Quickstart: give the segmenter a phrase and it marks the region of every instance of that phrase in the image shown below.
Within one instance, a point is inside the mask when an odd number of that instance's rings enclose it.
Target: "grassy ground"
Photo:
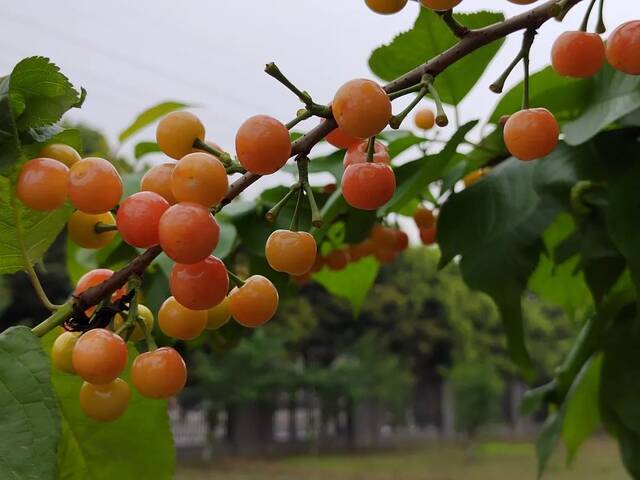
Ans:
[[[216,461],[208,468],[182,467],[177,474],[177,480],[389,480],[536,480],[536,468],[532,444],[485,443],[478,446],[470,453],[453,446],[430,446],[409,451],[354,455],[303,456],[267,461],[237,459]],[[579,453],[575,466],[568,470],[564,468],[564,461],[561,451],[553,459],[544,480],[625,480],[629,478],[621,467],[615,443],[606,439],[597,439],[588,443]]]

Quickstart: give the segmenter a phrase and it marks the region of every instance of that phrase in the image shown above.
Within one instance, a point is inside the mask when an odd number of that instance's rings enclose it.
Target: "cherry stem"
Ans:
[[[321,227],[323,223],[322,215],[319,209],[312,189],[309,182],[308,171],[309,159],[307,155],[301,154],[296,157],[296,162],[298,167],[299,181],[301,188],[306,194],[311,211],[312,217],[312,224],[316,227]]]
[[[456,37],[461,39],[467,35],[470,31],[470,29],[460,23],[454,18],[452,10],[448,10],[443,12],[436,12],[442,19]]]
[[[376,138],[377,137],[373,136],[369,138],[367,148],[367,162],[373,162],[375,150],[375,140]]]
[[[94,227],[94,231],[99,234],[113,231],[117,231],[118,229],[117,225],[113,224],[109,224],[101,222],[97,222]]]
[[[420,82],[415,85],[406,88],[393,93],[391,93],[388,95],[390,99],[392,101],[396,99],[407,95],[413,93],[420,91],[422,88],[422,83]]]
[[[598,19],[596,30],[597,34],[602,34],[606,32],[607,28],[604,22],[604,0],[600,0],[599,4]]]
[[[192,146],[197,149],[202,150],[218,158],[223,165],[227,168],[233,166],[233,160],[230,154],[214,147],[205,142],[198,138],[197,137]]]
[[[586,32],[588,28],[588,23],[593,9],[595,5],[596,0],[591,0],[588,6],[583,19],[580,29],[581,31]]]
[[[245,283],[242,279],[229,270],[227,268],[227,273],[231,281],[239,288],[244,287]]]
[[[74,308],[73,301],[70,300],[53,312],[52,315],[36,326],[32,328],[31,332],[38,337],[42,337],[55,328],[61,325],[73,315]]]
[[[299,123],[303,121],[312,117],[313,115],[309,110],[305,109],[303,111],[296,116],[297,117],[286,124],[287,129],[290,130]]]
[[[291,186],[289,190],[281,200],[268,211],[265,215],[266,219],[270,222],[275,222],[284,206],[289,202],[294,193],[298,191],[300,187],[300,183],[296,183]]]
[[[304,190],[301,184],[298,188],[298,194],[295,207],[293,214],[292,220],[290,226],[290,230],[296,232],[299,230],[299,219],[302,201],[304,194]]]
[[[523,44],[522,49],[523,53],[524,81],[523,96],[522,109],[528,109],[530,105],[530,51],[533,44],[536,33],[536,31],[528,29],[525,32],[523,36]]]
[[[528,62],[529,53],[536,33],[535,30],[527,29],[524,34],[522,47],[513,61],[509,65],[497,80],[490,85],[489,88],[492,92],[498,94],[502,93],[506,81],[516,66],[522,61]],[[525,87],[528,88],[528,76],[525,76]]]
[[[448,118],[444,110],[443,104],[439,95],[433,83],[433,78],[431,77],[427,84],[428,90],[436,105],[436,117],[435,121],[438,126],[443,127],[447,126],[449,122]]]
[[[419,85],[420,86],[418,93],[408,106],[401,112],[399,114],[392,116],[389,122],[390,127],[394,129],[398,129],[406,117],[430,91],[429,86],[434,79],[429,75],[424,75]]]
[[[278,81],[294,94],[304,103],[311,115],[315,115],[327,118],[331,115],[331,111],[329,107],[322,105],[316,104],[309,93],[301,90],[290,81],[280,70],[275,63],[271,62],[266,65],[265,70],[266,73]]]

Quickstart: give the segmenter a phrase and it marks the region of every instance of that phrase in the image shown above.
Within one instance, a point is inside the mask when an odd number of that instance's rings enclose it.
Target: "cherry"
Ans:
[[[217,205],[226,196],[229,185],[226,170],[222,163],[215,156],[202,152],[188,154],[182,158],[174,168],[171,177],[171,189],[175,199],[179,202],[191,202],[200,204],[206,207]]]
[[[39,155],[40,157],[53,159],[63,163],[70,168],[76,163],[81,160],[81,156],[73,147],[62,144],[48,144],[41,148]]]
[[[116,420],[122,416],[128,407],[130,400],[130,389],[127,383],[123,379],[116,378],[111,382],[101,385],[92,384],[88,382],[84,382],[80,390],[79,399],[80,408],[86,416],[96,421],[103,422],[111,422]]]
[[[402,10],[407,4],[408,0],[365,0],[366,5],[373,11],[380,14],[393,14],[398,12]]]
[[[207,310],[217,305],[224,300],[229,289],[229,279],[225,265],[221,260],[213,256],[209,256],[202,261],[191,265],[176,264],[171,271],[169,282],[170,290],[175,299],[182,305],[192,310]]]
[[[590,77],[596,74],[601,68],[605,61],[605,47],[601,38],[598,34],[579,31],[569,31],[561,34],[554,42],[551,52],[552,64],[554,69],[559,75],[577,78],[581,78]]]
[[[291,144],[289,132],[285,125],[273,118],[265,115],[257,115],[246,120],[239,129],[236,135],[236,152],[240,163],[247,170],[255,174],[266,175],[274,173],[284,166],[291,155]]]
[[[80,211],[75,211],[69,219],[67,227],[68,233],[70,240],[80,247],[88,249],[99,249],[104,247],[110,243],[116,236],[117,231],[110,231],[98,233],[95,229],[96,224],[101,223],[107,225],[115,225],[115,217],[109,212],[94,215],[84,213]]]
[[[461,3],[462,0],[420,0],[421,4],[425,7],[437,11],[444,11],[449,10]]]
[[[286,230],[276,230],[268,238],[265,248],[265,252],[266,258],[269,264],[274,270],[287,273],[291,275],[301,275],[307,273],[312,267],[316,258],[317,247],[316,242],[313,236],[306,232],[297,232]]]
[[[630,75],[640,75],[640,20],[633,20],[625,23],[616,28],[612,33],[606,43],[606,57],[610,65],[616,69]]]
[[[346,83],[338,89],[332,103],[332,110],[336,121],[341,130],[348,135],[364,139],[377,135],[386,127],[392,114],[391,107],[391,102],[385,91],[375,82],[365,79],[355,79]]]
[[[431,109],[427,108],[422,108],[415,113],[414,122],[417,128],[425,130],[428,130],[434,127],[435,123],[435,114]]]
[[[16,195],[24,205],[33,210],[40,211],[50,211],[55,210],[62,206],[66,199],[68,193],[69,171],[68,167],[59,161],[47,158],[36,158],[25,163],[21,168],[16,187]]]
[[[140,304],[138,306],[138,317],[141,318],[147,332],[152,331],[154,324],[154,316],[150,309],[144,305]],[[135,342],[142,341],[145,337],[145,333],[138,323],[136,323],[129,336],[129,340]],[[117,332],[124,324],[125,320],[121,314],[117,314],[114,318],[114,328]]]
[[[55,339],[51,352],[51,360],[53,365],[60,371],[70,374],[76,374],[72,361],[72,353],[80,334],[79,332],[64,331]]]
[[[222,327],[229,321],[231,317],[231,313],[229,307],[229,302],[228,297],[225,297],[219,304],[211,308],[207,312],[207,322],[206,329],[211,330],[216,330]]]
[[[122,338],[107,329],[93,329],[83,334],[77,341],[72,353],[72,364],[75,371],[83,380],[93,384],[108,384],[115,380],[122,372],[126,366],[128,353],[126,345]]]
[[[367,162],[368,156],[368,141],[360,141],[348,149],[343,160],[343,167],[345,168],[353,164]],[[374,141],[374,147],[373,162],[378,163],[390,164],[391,160],[387,149],[385,145],[378,141]]]
[[[419,205],[413,215],[414,220],[418,228],[429,228],[435,224],[436,218],[432,211],[423,205]]]
[[[395,191],[396,185],[395,176],[392,169],[388,165],[380,163],[374,163],[367,162],[352,165],[346,168],[342,180],[342,189],[343,195],[348,204],[356,208],[364,210],[374,210],[386,204],[392,197]]]
[[[123,240],[134,247],[143,248],[147,248],[156,245],[160,242],[159,235],[159,227],[160,219],[169,208],[169,204],[163,197],[156,193],[148,191],[143,191],[134,194],[124,200],[117,211],[116,218],[116,223],[120,234]]]
[[[178,352],[170,347],[165,347],[144,353],[135,358],[131,368],[131,381],[140,394],[147,398],[166,399],[175,396],[183,389],[187,379],[187,370],[184,360]]]
[[[160,329],[165,335],[182,340],[190,340],[195,338],[201,334],[207,323],[207,310],[193,310],[183,306],[173,297],[168,297],[159,309],[158,316],[158,325]]]
[[[350,258],[348,252],[345,250],[339,249],[335,249],[325,256],[324,262],[330,270],[335,271],[340,271],[344,269],[348,265]]]
[[[97,214],[106,212],[114,208],[118,203],[122,195],[123,189],[121,178],[114,166],[105,159],[94,157],[90,157],[79,161],[72,166],[69,175],[69,198],[72,204],[80,211],[91,214]]]
[[[437,227],[435,223],[432,227],[426,228],[420,228],[419,232],[421,241],[425,245],[433,245],[436,241],[437,231]]]
[[[176,111],[168,114],[159,122],[156,132],[156,139],[159,147],[168,156],[178,160],[193,151],[193,145],[196,139],[204,140],[205,136],[205,129],[198,117],[191,113],[184,111]]]
[[[229,295],[229,308],[234,319],[241,325],[250,328],[255,328],[262,325],[271,319],[278,309],[279,297],[277,290],[268,278],[259,275],[255,275],[248,278],[240,288],[234,288]]]
[[[510,116],[504,127],[504,140],[507,148],[512,155],[521,160],[526,161],[541,158],[551,153],[558,143],[560,130],[554,115],[545,108],[524,109]]]
[[[171,177],[176,164],[175,162],[171,163],[165,163],[157,165],[148,170],[141,179],[140,188],[141,191],[151,191],[160,195],[171,205],[175,204],[176,200],[171,189]]]

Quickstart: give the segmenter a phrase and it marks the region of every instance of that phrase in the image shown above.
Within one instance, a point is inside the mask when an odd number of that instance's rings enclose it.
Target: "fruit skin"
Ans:
[[[610,35],[606,43],[606,57],[610,65],[614,68],[625,73],[632,75],[640,75],[640,20],[633,20],[625,23],[617,27]]]
[[[76,343],[80,336],[79,332],[64,331],[56,339],[53,344],[51,352],[51,360],[54,367],[61,371],[72,375],[76,373],[72,361],[72,354]]]
[[[372,255],[375,250],[375,246],[374,241],[370,238],[368,238],[355,245],[352,245],[349,250],[349,254],[351,261],[357,261],[362,258]]]
[[[326,141],[335,147],[341,149],[347,149],[356,144],[362,141],[362,139],[346,134],[340,127],[336,128],[325,137]],[[326,120],[321,121],[324,123]]]
[[[555,148],[559,139],[559,126],[552,113],[543,108],[534,108],[519,111],[510,116],[504,127],[504,140],[507,148],[512,155],[521,160],[526,161],[541,158],[551,153]]]
[[[400,230],[395,230],[395,238],[394,251],[401,252],[407,249],[409,245],[409,237],[404,231]]]
[[[378,248],[374,253],[375,258],[381,263],[385,264],[389,264],[393,263],[396,259],[398,253],[394,249]]]
[[[110,383],[120,375],[126,366],[128,354],[126,345],[122,338],[107,329],[93,329],[83,334],[77,341],[72,353],[72,362],[74,370],[84,380],[95,385],[102,385]]]
[[[33,210],[40,211],[52,211],[62,206],[67,198],[68,193],[69,171],[68,167],[59,161],[47,158],[37,158],[28,161],[21,168],[16,187],[16,195],[24,205]]]
[[[206,330],[216,330],[222,327],[229,321],[231,317],[231,313],[229,308],[229,304],[228,297],[225,297],[219,304],[211,308],[207,312],[207,321]]]
[[[156,130],[156,140],[161,150],[170,157],[178,160],[193,151],[193,144],[196,139],[204,140],[205,136],[205,128],[199,118],[190,112],[182,111],[176,111],[168,114],[160,120]]]
[[[222,163],[215,156],[202,152],[188,154],[182,158],[172,171],[171,180],[171,188],[174,198],[179,202],[193,202],[208,207],[216,205],[224,198],[227,193],[229,185],[226,170]]]
[[[187,370],[184,360],[178,352],[170,347],[165,347],[152,351],[143,353],[134,359],[131,369],[131,381],[140,394],[148,398],[161,399],[166,399],[174,396],[182,390],[187,381]]]
[[[348,265],[350,258],[349,254],[346,250],[336,249],[327,254],[324,258],[324,264],[332,271],[340,271],[344,269]]]
[[[414,118],[414,122],[417,128],[425,130],[428,130],[434,127],[435,123],[435,114],[431,109],[427,108],[423,108],[418,110]]]
[[[218,244],[220,233],[220,228],[213,216],[206,208],[198,204],[189,202],[183,202],[172,206],[161,216],[159,224],[159,238],[161,247],[168,256],[177,263],[190,264],[199,262],[208,257]]]
[[[353,164],[367,162],[368,152],[368,141],[360,141],[348,149],[343,160],[343,167],[345,168]],[[389,165],[391,161],[388,151],[385,145],[378,141],[374,141],[374,146],[373,163],[383,163]]]
[[[111,422],[116,420],[123,415],[129,405],[131,393],[129,386],[124,380],[117,378],[108,384],[100,385],[95,385],[85,381],[80,389],[79,400],[80,407],[86,416],[96,421],[103,422]]]
[[[380,163],[362,163],[349,166],[345,171],[342,180],[342,191],[345,199],[352,207],[364,210],[375,210],[388,202],[392,197],[395,191],[396,185],[395,176],[392,169],[388,165]]]
[[[239,288],[234,288],[229,295],[229,308],[234,319],[243,326],[250,328],[255,328],[262,325],[271,319],[278,309],[279,297],[277,290],[268,278],[259,275],[255,275],[248,278],[243,286]]]
[[[192,310],[208,310],[223,301],[229,289],[229,279],[225,265],[218,257],[210,256],[200,262],[188,265],[182,264],[176,264],[172,269],[169,280],[170,291],[176,300],[183,306]]]
[[[605,49],[604,44],[601,38],[598,34],[579,31],[569,31],[561,34],[554,42],[551,52],[552,65],[554,69],[559,75],[577,78],[584,78],[593,76],[600,70],[605,61]]]
[[[170,163],[165,163],[154,166],[145,173],[141,180],[140,187],[140,191],[151,191],[160,195],[171,205],[177,203],[171,188],[171,175],[177,163],[174,162]]]
[[[124,200],[121,204],[116,215],[116,222],[120,235],[125,242],[135,247],[142,248],[147,248],[159,244],[159,226],[160,220],[164,213],[169,209],[170,205],[163,197],[156,193],[148,191],[142,191],[134,194]]]
[[[341,86],[335,94],[332,104],[332,111],[339,128],[348,135],[364,139],[377,135],[386,127],[392,114],[391,102],[385,91],[375,82],[365,79],[354,79]]]
[[[525,5],[534,3],[539,0],[508,0],[509,2],[520,5]]]
[[[74,290],[73,295],[78,296],[86,290],[99,284],[111,277],[114,273],[112,270],[104,268],[100,268],[89,271],[80,278]],[[112,294],[112,302],[122,297],[126,292],[126,287],[122,287]],[[87,315],[91,315],[97,307],[89,307],[85,312]]]
[[[291,142],[289,132],[284,124],[276,119],[265,115],[256,115],[246,120],[238,130],[235,139],[236,151],[240,164],[248,171],[256,174],[265,175],[271,174],[283,167],[291,155]]]
[[[298,232],[280,229],[273,232],[269,237],[266,243],[265,250],[266,258],[271,268],[279,272],[284,272],[291,275],[300,276],[310,271],[314,264],[316,258],[317,246],[315,239],[310,233],[300,231]]]
[[[201,334],[207,323],[207,310],[195,310],[189,309],[183,306],[173,297],[168,297],[159,309],[158,316],[158,324],[161,331],[167,336],[183,340],[190,340],[195,338]]]
[[[138,306],[138,316],[141,317],[147,331],[151,331],[153,329],[154,321],[154,316],[150,309],[144,305],[140,304]],[[143,340],[145,337],[145,333],[137,323],[129,336],[129,340],[135,342]],[[126,320],[120,313],[114,316],[114,330],[119,330]]]
[[[437,11],[445,11],[450,9],[460,4],[462,0],[420,0],[421,4],[425,7]]]
[[[67,229],[70,240],[80,247],[88,249],[99,249],[104,247],[110,243],[115,237],[117,233],[116,231],[111,231],[99,233],[95,232],[95,224],[100,223],[114,226],[116,222],[114,216],[109,212],[94,215],[92,214],[87,214],[77,210],[71,216],[68,222]]]
[[[373,11],[377,13],[387,15],[396,13],[402,10],[407,4],[408,0],[365,0],[366,5]]]
[[[63,144],[49,144],[42,147],[39,153],[39,157],[54,159],[64,164],[70,168],[76,163],[81,160],[81,156],[73,147]]]
[[[425,245],[432,245],[436,242],[437,232],[437,227],[435,224],[431,227],[427,228],[420,228],[419,232],[421,241]]]
[[[70,171],[69,178],[69,198],[72,204],[79,210],[85,213],[96,214],[107,212],[115,207],[120,200],[123,190],[122,181],[116,169],[111,163],[104,159],[96,157],[89,157],[74,164]]]
[[[429,228],[435,224],[436,218],[432,211],[423,205],[419,205],[413,215],[414,220],[418,228]]]

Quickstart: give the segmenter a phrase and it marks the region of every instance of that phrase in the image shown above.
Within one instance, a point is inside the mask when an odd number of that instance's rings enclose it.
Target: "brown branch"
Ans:
[[[531,10],[504,21],[481,29],[468,31],[457,44],[429,61],[386,85],[383,89],[389,94],[418,84],[425,74],[436,76],[454,63],[478,49],[519,30],[536,29],[546,22],[560,13],[561,3],[566,11],[584,0],[551,0]],[[77,311],[83,311],[91,306],[98,304],[102,299],[107,298],[127,283],[128,279],[134,275],[142,276],[145,270],[162,251],[160,247],[156,246],[147,250],[104,282],[87,290],[77,297],[74,306]],[[309,154],[312,148],[338,126],[333,118],[328,118],[292,144],[291,157]],[[221,206],[227,205],[247,188],[258,180],[261,176],[247,172],[231,185],[227,195],[221,202]]]

